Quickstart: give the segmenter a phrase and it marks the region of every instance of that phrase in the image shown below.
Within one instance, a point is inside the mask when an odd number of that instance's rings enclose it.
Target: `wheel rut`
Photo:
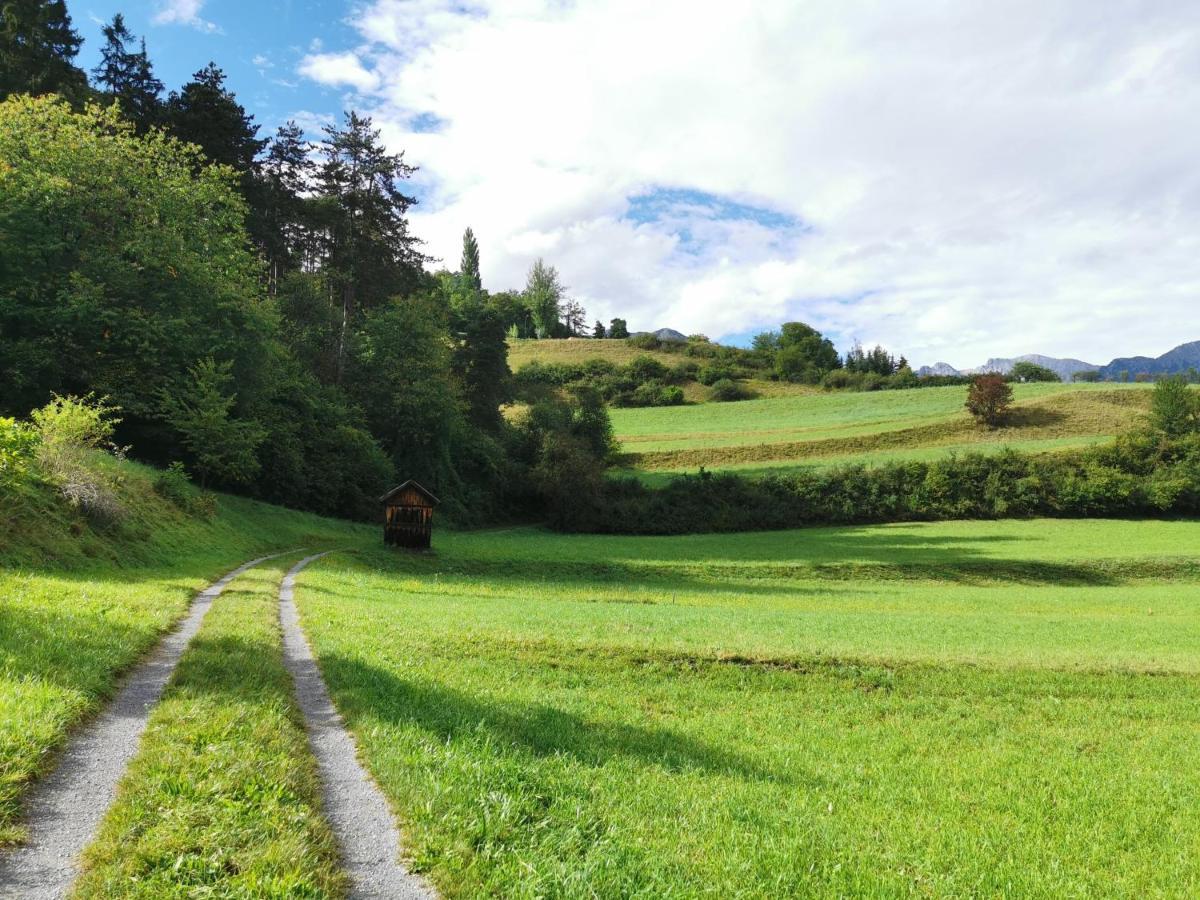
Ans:
[[[199,629],[211,605],[234,579],[261,563],[297,551],[290,551],[251,560],[226,575],[195,596],[183,621],[159,643],[150,656],[128,673],[110,704],[68,740],[55,769],[31,788],[25,803],[28,837],[24,844],[0,853],[0,897],[27,900],[50,900],[66,896],[77,874],[80,854],[94,836],[100,822],[113,801],[120,778],[137,751],[151,711],[160,698],[183,653]]]
[[[294,599],[295,577],[310,563],[328,554],[322,553],[301,560],[285,577],[280,588],[280,615],[283,634],[285,664],[293,678],[298,704],[303,714],[310,744],[318,764],[325,815],[331,823],[351,885],[350,896],[354,900],[435,898],[437,893],[422,879],[408,872],[400,860],[401,840],[391,811],[380,789],[358,761],[356,744],[335,708],[300,622]]]

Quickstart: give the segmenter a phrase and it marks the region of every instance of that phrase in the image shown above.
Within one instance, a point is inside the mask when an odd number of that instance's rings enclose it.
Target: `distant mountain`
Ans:
[[[665,342],[686,343],[687,336],[673,329],[667,328],[663,328],[653,332],[634,332],[633,337],[650,334],[660,341]]]
[[[920,377],[935,376],[957,376],[962,374],[959,370],[944,362],[938,362],[931,366],[922,366],[917,369],[915,374]]]
[[[1008,374],[1017,362],[1029,362],[1049,369],[1057,374],[1065,381],[1070,381],[1075,373],[1085,371],[1098,371],[1101,366],[1074,359],[1063,359],[1034,354],[1028,354],[1014,358],[991,358],[983,365],[975,368],[959,370],[943,362],[939,362],[933,366],[923,366],[915,372],[918,376],[939,375],[967,375],[989,373]]]
[[[1190,368],[1200,369],[1200,340],[1178,346],[1159,357],[1153,358],[1141,356],[1115,359],[1110,363],[1100,369],[1100,379],[1105,380],[1119,380],[1124,372],[1132,379],[1139,374],[1158,375],[1166,375],[1186,372]]]

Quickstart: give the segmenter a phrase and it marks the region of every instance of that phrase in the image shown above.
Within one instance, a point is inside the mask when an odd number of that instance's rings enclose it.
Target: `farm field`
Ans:
[[[1031,384],[1014,386],[1015,404],[1007,425],[993,430],[976,428],[962,408],[965,391],[961,386],[867,393],[816,393],[722,404],[712,403],[676,407],[611,410],[624,469],[670,472],[693,471],[699,468],[750,470],[850,462],[874,462],[893,459],[927,459],[954,451],[999,449],[1006,446],[1036,452],[1073,448],[1108,439],[1135,424],[1148,407],[1149,393],[1138,385],[1084,384]]]
[[[1200,775],[1191,761],[1200,750],[1200,571],[1191,554],[1200,537],[1196,522],[1017,521],[944,523],[675,538],[569,537],[528,529],[438,535],[435,556],[417,558],[374,551],[325,558],[302,576],[297,599],[331,691],[361,743],[366,761],[400,815],[414,860],[448,896],[775,896],[797,894],[1013,894],[1039,896],[1190,894],[1200,888]]]

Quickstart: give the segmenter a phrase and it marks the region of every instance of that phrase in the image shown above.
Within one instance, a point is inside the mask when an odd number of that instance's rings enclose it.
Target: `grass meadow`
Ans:
[[[864,393],[808,393],[730,403],[705,403],[677,407],[613,409],[612,419],[625,470],[649,473],[695,471],[700,467],[756,473],[803,466],[934,458],[951,452],[996,450],[1006,447],[1041,453],[1076,448],[1108,439],[1136,424],[1148,410],[1149,392],[1141,385],[1081,384],[1031,384],[1014,386],[1015,406],[1002,427],[985,430],[974,425],[963,408],[965,389],[959,386]]]
[[[1027,521],[906,525],[677,538],[566,537],[531,529],[440,535],[434,557],[374,552],[326,558],[304,574],[296,597],[331,690],[361,743],[366,760],[400,815],[414,860],[448,896],[772,896],[808,894],[1179,895],[1200,890],[1200,823],[1191,812],[1200,800],[1200,612],[1193,601],[1200,573],[1189,553],[1200,541],[1200,523]]]

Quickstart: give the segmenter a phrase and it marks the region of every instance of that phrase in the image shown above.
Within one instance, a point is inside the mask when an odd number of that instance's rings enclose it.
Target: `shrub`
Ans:
[[[64,498],[94,521],[112,525],[123,517],[123,510],[116,496],[114,479],[97,464],[97,453],[108,451],[123,457],[124,451],[112,444],[111,439],[117,423],[117,408],[107,404],[105,400],[89,395],[83,398],[57,396],[45,406],[33,412],[32,418],[38,437],[36,457],[43,474],[56,484]]]
[[[154,491],[183,511],[201,518],[211,518],[216,513],[216,498],[213,494],[198,490],[192,483],[183,464],[177,460],[156,477],[153,483]]]
[[[627,343],[635,348],[645,350],[657,350],[661,348],[661,343],[652,333],[645,333],[636,335],[627,338]]]
[[[614,404],[619,406],[638,407],[652,407],[681,405],[684,401],[683,391],[679,387],[666,384],[660,381],[651,381],[639,385],[631,391],[622,392],[612,399]]]
[[[709,386],[715,385],[718,381],[734,379],[737,375],[732,365],[724,361],[717,361],[700,368],[697,374],[697,380],[702,384]]]
[[[965,406],[977,422],[994,428],[998,425],[1011,405],[1013,394],[1011,386],[1007,384],[1002,376],[995,374],[983,374],[974,377],[969,388]]]
[[[745,386],[731,379],[725,378],[718,381],[711,386],[710,399],[719,402],[734,402],[749,399],[755,396]]]
[[[626,367],[627,374],[633,379],[641,383],[657,380],[664,380],[668,377],[669,371],[665,365],[652,357],[643,355],[634,358]]]
[[[11,418],[0,417],[0,488],[15,486],[28,478],[37,447],[38,436],[31,428]]]

